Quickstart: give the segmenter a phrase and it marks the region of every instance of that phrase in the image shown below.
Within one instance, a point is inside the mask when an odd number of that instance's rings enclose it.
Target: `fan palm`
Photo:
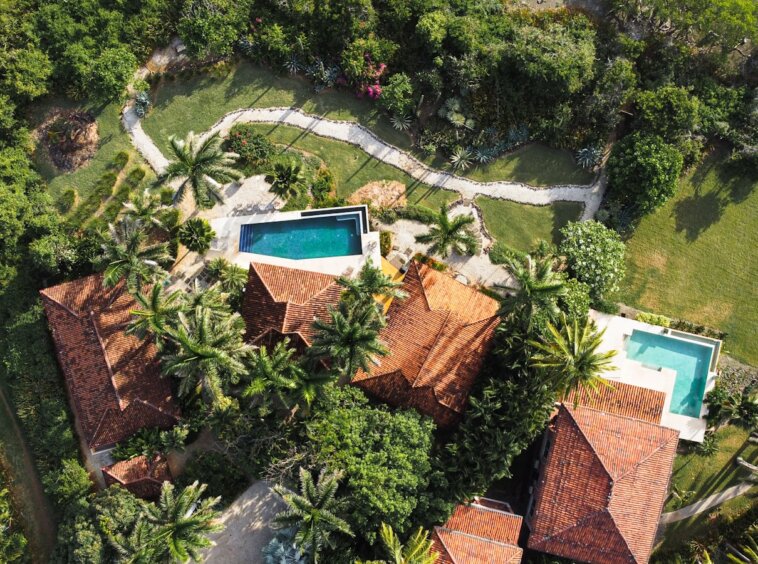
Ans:
[[[214,509],[221,498],[201,498],[207,486],[196,481],[176,495],[175,486],[169,482],[163,483],[159,500],[156,504],[148,504],[145,509],[145,519],[153,526],[155,543],[160,549],[158,559],[185,562],[191,558],[200,562],[200,549],[210,546],[209,534],[222,530],[223,526],[217,520],[219,513]]]
[[[553,260],[550,256],[539,259],[533,259],[529,254],[523,260],[509,259],[504,266],[515,280],[518,287],[514,292],[511,288],[507,297],[502,299],[499,314],[505,317],[510,317],[518,322],[527,330],[531,330],[538,320],[555,320],[559,312],[558,299],[567,292],[564,278],[553,270]]]
[[[460,215],[453,218],[449,216],[444,203],[429,229],[428,233],[416,236],[415,240],[420,243],[431,244],[428,251],[432,254],[437,254],[443,258],[447,258],[452,251],[462,255],[473,255],[478,251],[479,243],[471,228],[475,221],[473,215]]]
[[[222,140],[218,132],[203,139],[190,132],[184,140],[171,136],[169,140],[171,152],[174,159],[157,180],[162,183],[177,179],[182,180],[174,195],[174,202],[182,201],[189,189],[192,193],[196,206],[202,209],[212,208],[216,203],[223,203],[223,197],[216,183],[223,184],[241,178],[241,173],[232,167],[236,159],[236,154],[224,152],[221,147]]]
[[[610,385],[602,376],[603,372],[616,369],[611,363],[617,351],[598,352],[604,332],[597,330],[593,321],[588,318],[581,325],[578,319],[567,320],[565,314],[561,314],[559,329],[551,323],[547,324],[548,336],[542,341],[532,341],[528,343],[539,352],[531,357],[532,366],[548,370],[553,375],[556,389],[560,397],[580,386],[595,390],[601,385]]]
[[[292,492],[278,485],[273,488],[282,498],[289,508],[275,516],[274,525],[280,528],[296,527],[295,542],[304,554],[309,554],[312,562],[317,563],[321,551],[326,547],[334,547],[332,536],[337,533],[349,536],[354,536],[347,522],[337,515],[342,505],[336,497],[340,476],[336,473],[328,473],[323,468],[316,483],[309,471],[300,467],[300,493]]]
[[[275,163],[268,176],[268,179],[271,183],[270,191],[280,197],[285,198],[298,195],[305,179],[302,165],[292,160],[287,161]]]
[[[246,362],[254,348],[243,341],[244,323],[239,315],[213,316],[210,310],[200,307],[186,315],[180,312],[178,326],[168,333],[178,346],[178,351],[163,358],[162,367],[165,374],[179,377],[179,395],[184,396],[198,392],[208,404],[216,405],[224,399],[223,389],[225,385],[238,383],[240,378],[246,371]]]
[[[140,222],[125,218],[115,225],[109,225],[108,235],[102,245],[103,252],[99,262],[105,265],[103,284],[107,287],[113,287],[125,278],[127,290],[132,293],[140,291],[143,285],[152,283],[168,274],[159,264],[171,259],[166,244],[147,244],[147,235]]]
[[[129,334],[134,334],[143,339],[149,334],[153,336],[157,347],[161,350],[171,327],[176,323],[178,312],[185,310],[181,291],[166,292],[162,284],[155,284],[147,296],[139,292],[133,296],[140,308],[131,312],[132,319],[126,331]]]
[[[359,368],[367,372],[370,370],[370,363],[378,356],[384,356],[389,352],[378,338],[379,332],[384,326],[384,320],[374,306],[353,307],[343,300],[337,308],[331,308],[329,312],[330,321],[315,319],[314,324],[316,335],[308,352],[313,359],[330,361],[331,365],[340,375],[341,383],[349,382]]]
[[[345,276],[341,276],[337,279],[337,283],[346,289],[344,293],[352,300],[365,304],[370,304],[375,303],[376,296],[382,296],[386,298],[404,298],[407,294],[401,290],[402,283],[393,281],[390,277],[383,273],[381,269],[374,267],[370,258],[363,266],[359,274],[356,278],[350,278]]]
[[[129,201],[123,203],[123,216],[142,222],[145,225],[152,224],[157,227],[162,229],[164,226],[160,219],[161,214],[168,209],[168,206],[163,205],[159,195],[152,193],[149,189],[145,189],[143,192],[132,195]]]

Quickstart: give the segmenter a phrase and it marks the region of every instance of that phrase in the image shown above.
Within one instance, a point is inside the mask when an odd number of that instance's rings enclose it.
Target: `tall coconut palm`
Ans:
[[[219,276],[219,282],[222,290],[230,294],[240,294],[248,281],[248,271],[241,267],[234,264],[227,264],[221,270]]]
[[[326,469],[322,469],[315,483],[310,471],[300,468],[300,482],[299,493],[292,492],[279,485],[274,487],[275,492],[281,496],[289,508],[275,516],[274,523],[277,528],[296,528],[295,542],[304,554],[308,554],[313,563],[317,563],[324,548],[334,546],[333,535],[338,534],[354,536],[347,522],[337,515],[343,506],[336,496],[339,485],[340,474],[336,473],[327,473]]]
[[[407,294],[401,290],[402,283],[393,281],[390,277],[383,273],[381,269],[374,267],[370,258],[363,266],[358,276],[354,278],[343,276],[337,277],[337,283],[345,288],[344,294],[351,300],[365,304],[371,304],[376,303],[374,298],[381,296],[388,298],[404,298]]]
[[[382,523],[380,530],[380,536],[384,550],[389,559],[377,562],[367,563],[363,564],[435,564],[438,559],[438,554],[432,552],[432,542],[429,538],[429,533],[422,528],[417,529],[415,533],[410,536],[405,544],[402,543],[390,525]]]
[[[124,218],[115,225],[109,225],[108,235],[102,243],[103,252],[98,262],[105,265],[104,276],[104,287],[115,287],[123,278],[130,293],[135,293],[141,290],[142,286],[167,276],[166,271],[159,264],[171,259],[166,244],[147,244],[147,235],[141,223],[132,219]]]
[[[133,529],[128,535],[118,534],[110,538],[111,545],[113,546],[118,554],[117,562],[120,564],[152,564],[157,562],[161,562],[161,556],[165,561],[165,545],[160,547],[156,539],[156,532],[154,527],[146,520],[141,519],[137,521]]]
[[[275,194],[283,198],[287,198],[298,195],[303,185],[305,178],[302,165],[294,160],[287,160],[289,161],[275,163],[268,175],[267,179],[271,184],[270,191]]]
[[[355,307],[342,299],[337,308],[331,308],[329,312],[329,321],[315,319],[314,324],[316,335],[308,352],[311,358],[329,362],[331,366],[340,376],[340,383],[350,382],[358,368],[368,372],[372,363],[377,356],[384,356],[389,352],[378,338],[379,332],[386,324],[374,306]]]
[[[158,182],[165,183],[177,179],[182,180],[174,196],[174,202],[181,201],[190,190],[197,207],[203,209],[211,208],[217,203],[223,203],[223,198],[218,186],[214,182],[222,184],[241,178],[241,173],[232,167],[237,157],[234,153],[224,152],[221,147],[222,140],[218,132],[203,139],[190,132],[184,140],[171,135],[169,139],[171,152],[174,159],[159,177]]]
[[[588,318],[581,325],[578,319],[567,320],[565,314],[561,314],[559,329],[551,323],[547,324],[548,334],[543,341],[532,341],[528,343],[538,351],[531,359],[532,366],[547,370],[552,376],[556,391],[560,397],[580,386],[595,390],[601,385],[610,385],[601,375],[606,371],[615,370],[612,361],[617,351],[598,352],[605,330],[598,331],[593,321]]]
[[[218,283],[212,285],[206,288],[201,287],[200,283],[196,278],[192,285],[184,295],[184,303],[187,310],[192,311],[201,308],[206,311],[212,318],[225,318],[231,314],[231,309],[228,303],[228,295],[223,291]]]
[[[246,363],[255,347],[243,342],[244,324],[239,314],[223,316],[212,316],[210,311],[204,308],[197,308],[187,314],[180,313],[178,326],[168,333],[178,346],[178,352],[163,357],[162,368],[165,374],[176,376],[179,380],[179,396],[186,396],[194,393],[200,394],[209,405],[217,405],[225,399],[224,387],[230,384],[238,384],[240,377],[248,371]]]
[[[153,336],[157,348],[161,351],[171,328],[176,324],[178,313],[185,309],[182,292],[178,291],[167,293],[162,284],[155,284],[147,295],[138,292],[133,296],[140,308],[131,312],[132,319],[126,331],[129,334],[134,334],[141,338],[145,338],[148,334]]]
[[[534,259],[529,254],[522,260],[510,259],[505,263],[506,268],[516,282],[517,289],[508,288],[508,295],[502,299],[499,314],[504,317],[509,317],[520,323],[522,327],[530,331],[536,323],[555,320],[559,314],[558,299],[566,293],[565,279],[558,273],[553,270],[553,259],[549,257]]]
[[[243,392],[244,397],[258,398],[264,406],[270,406],[274,397],[278,398],[282,405],[289,409],[290,405],[290,398],[293,391],[297,389],[305,377],[305,371],[294,358],[295,349],[289,347],[289,338],[277,343],[270,352],[266,346],[262,346],[252,354],[248,376],[249,380]]]
[[[223,525],[218,520],[219,513],[215,508],[221,498],[202,498],[206,485],[195,482],[176,493],[176,487],[168,481],[163,483],[159,500],[156,504],[147,504],[145,508],[145,519],[153,526],[155,543],[160,548],[158,561],[187,562],[190,558],[201,562],[200,550],[211,545],[208,535],[223,529]]]
[[[420,243],[431,244],[429,250],[430,254],[437,254],[443,258],[447,258],[452,251],[462,255],[473,255],[478,251],[479,242],[471,227],[475,221],[473,215],[460,215],[453,218],[449,216],[444,203],[426,234],[416,236],[415,240]]]
[[[177,234],[180,243],[186,247],[188,251],[197,253],[204,256],[207,253],[216,234],[207,220],[199,217],[195,217],[187,220],[179,227]]]
[[[160,195],[151,192],[147,187],[143,192],[132,195],[128,202],[124,202],[122,212],[123,216],[142,222],[145,226],[151,224],[163,230],[164,226],[160,219],[162,213],[169,209],[168,206],[163,205],[161,201]]]

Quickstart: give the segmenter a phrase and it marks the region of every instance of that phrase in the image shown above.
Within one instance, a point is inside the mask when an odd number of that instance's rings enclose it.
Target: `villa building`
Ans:
[[[457,563],[476,564],[520,564],[523,550],[517,545],[522,525],[522,517],[512,514],[508,504],[494,500],[476,497],[472,503],[458,505],[449,519],[444,525],[435,527],[431,536],[433,544],[432,551],[438,555],[438,564],[453,564]]]

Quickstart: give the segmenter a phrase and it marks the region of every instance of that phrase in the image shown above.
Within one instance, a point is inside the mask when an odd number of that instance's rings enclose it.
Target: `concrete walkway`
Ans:
[[[754,487],[754,483],[746,482],[731,487],[703,499],[697,502],[672,512],[662,514],[660,524],[664,525],[685,519],[706,511],[723,503],[729,500],[744,494]]]
[[[591,219],[599,208],[605,188],[605,175],[601,174],[593,184],[587,186],[579,185],[561,185],[539,188],[512,181],[480,182],[431,168],[404,151],[380,139],[364,126],[352,122],[332,120],[304,113],[297,108],[258,108],[237,110],[226,115],[213,126],[204,136],[219,132],[224,137],[235,123],[253,122],[258,123],[280,123],[296,127],[317,135],[349,143],[358,147],[376,159],[402,170],[415,179],[428,185],[457,192],[466,200],[471,200],[480,195],[532,205],[548,205],[557,201],[572,201],[584,204],[582,219]],[[142,128],[132,106],[124,108],[122,122],[134,145],[154,170],[161,173],[169,162]]]

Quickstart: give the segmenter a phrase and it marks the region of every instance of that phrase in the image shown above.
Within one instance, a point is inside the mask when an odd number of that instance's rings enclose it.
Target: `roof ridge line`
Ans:
[[[88,317],[90,322],[91,322],[95,332],[109,376],[110,382],[119,405],[122,412],[124,410],[121,406],[122,400],[115,384],[113,371],[99,330],[98,325],[94,318],[96,312],[90,310]]]
[[[516,517],[523,520],[523,517],[514,513],[481,505],[475,501],[468,504],[469,507],[475,507],[482,510],[491,512],[495,512],[503,515]],[[499,501],[497,500],[491,500],[494,501]]]
[[[512,547],[520,549],[522,548],[516,544],[506,543],[485,537],[480,536],[444,526],[435,526],[435,532],[440,530],[464,536],[470,538],[480,540],[492,544],[503,547]],[[441,543],[444,545],[444,541]],[[440,538],[441,542],[443,540]],[[444,547],[447,549],[447,546]]]
[[[424,359],[424,360],[412,382],[411,383],[411,387],[416,387],[416,382],[420,377],[428,361],[439,342],[442,334],[447,326],[452,312],[447,310],[447,314],[441,325],[439,330],[436,335],[434,340],[430,346],[429,350]],[[431,389],[434,389],[433,385]]]
[[[611,416],[620,418],[651,426],[663,428],[672,431],[676,431],[676,430],[659,424],[634,417],[628,415],[618,414],[608,411],[606,411],[592,407],[587,406],[580,403],[577,405],[577,409],[579,408],[592,411],[603,414],[606,414]],[[566,405],[566,401],[559,400],[560,405]],[[651,391],[657,391],[656,389]],[[574,410],[573,406],[571,409]]]
[[[676,433],[676,436],[674,437],[669,436],[667,440],[658,444],[656,448],[655,448],[643,458],[638,461],[634,466],[635,468],[648,461],[651,457],[659,452],[663,447],[671,442],[672,438],[678,441],[678,431],[662,426],[657,426],[662,429]],[[619,480],[624,478],[632,471],[631,467],[628,471],[620,475],[617,479]]]
[[[437,311],[432,308],[430,304],[429,299],[423,284],[424,280],[420,270],[420,263],[413,259],[412,264],[414,266],[419,283],[422,295],[428,311]]]
[[[168,416],[177,421],[178,421],[178,417],[164,410],[150,402],[141,398],[135,398],[135,400],[128,405],[130,405],[133,403],[141,403],[152,408],[162,414]]]
[[[264,263],[258,263],[251,261],[250,266],[256,273],[258,277],[275,303],[282,303],[300,305],[304,305],[328,289],[332,284],[337,285],[336,280],[332,275],[295,268],[285,267],[277,265],[272,265]],[[257,264],[288,270],[293,270],[301,272],[305,272],[311,275],[323,276],[331,279],[330,283],[313,295],[305,302],[301,303],[291,300],[280,301],[276,299],[265,279],[256,267]]]
[[[569,414],[574,425],[591,449],[594,457],[600,464],[608,476],[611,483],[611,489],[612,491],[615,481],[609,469],[599,455],[595,446],[582,429],[575,417],[574,418],[573,410],[569,409],[566,405],[562,403],[561,406]],[[600,413],[607,413],[599,410],[591,410]]]
[[[78,319],[84,319],[86,313],[79,314],[77,313],[65,304],[46,293],[49,288],[44,288],[39,291],[40,295],[47,300],[52,304],[56,305],[62,308],[70,314]]]

